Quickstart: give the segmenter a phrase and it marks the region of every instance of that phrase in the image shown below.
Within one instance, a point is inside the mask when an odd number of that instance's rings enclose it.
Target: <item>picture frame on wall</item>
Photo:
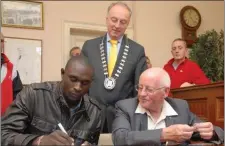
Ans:
[[[42,82],[42,40],[34,39],[21,38],[11,37],[5,37],[5,43],[4,52],[9,59],[13,64],[19,73],[22,83],[25,84],[38,83]]]
[[[43,18],[43,2],[29,1],[25,0],[23,1],[1,1],[1,15],[2,17],[1,22],[3,27],[12,27],[19,28],[38,29],[44,29]]]

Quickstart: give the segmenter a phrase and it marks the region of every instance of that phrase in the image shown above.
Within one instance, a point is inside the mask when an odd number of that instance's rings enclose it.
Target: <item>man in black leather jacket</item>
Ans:
[[[35,83],[26,87],[18,94],[16,99],[13,103],[7,110],[2,120],[1,127],[1,135],[2,145],[80,145],[85,142],[89,142],[91,144],[97,144],[102,126],[101,121],[102,115],[100,104],[92,98],[88,97],[87,93],[93,77],[93,68],[90,66],[85,57],[81,56],[74,56],[68,61],[65,70],[61,69],[62,82],[51,82]],[[66,131],[66,134],[57,126],[60,122]]]

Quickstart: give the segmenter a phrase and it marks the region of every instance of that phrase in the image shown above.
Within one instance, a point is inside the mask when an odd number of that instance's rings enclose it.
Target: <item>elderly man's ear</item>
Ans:
[[[165,97],[167,97],[168,96],[170,92],[170,88],[165,88],[164,92],[165,90],[164,94],[165,92]]]

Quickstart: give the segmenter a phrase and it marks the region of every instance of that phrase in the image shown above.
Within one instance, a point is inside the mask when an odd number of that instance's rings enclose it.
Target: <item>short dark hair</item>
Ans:
[[[89,61],[87,57],[81,54],[82,55],[74,56],[73,56],[68,60],[66,66],[65,64],[65,69],[69,67],[67,66],[69,66],[75,62],[79,63],[85,66],[90,67],[93,69],[93,68]]]
[[[177,41],[183,41],[185,45],[186,49],[187,47],[187,45],[186,40],[185,40],[181,38],[177,38],[173,40],[172,44]]]

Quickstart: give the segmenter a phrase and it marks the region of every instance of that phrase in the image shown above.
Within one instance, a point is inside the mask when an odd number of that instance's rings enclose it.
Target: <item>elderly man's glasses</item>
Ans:
[[[146,93],[151,94],[153,94],[158,90],[165,88],[165,87],[156,88],[156,89],[151,87],[140,85],[136,85],[135,87],[137,91],[142,91],[143,89]]]

